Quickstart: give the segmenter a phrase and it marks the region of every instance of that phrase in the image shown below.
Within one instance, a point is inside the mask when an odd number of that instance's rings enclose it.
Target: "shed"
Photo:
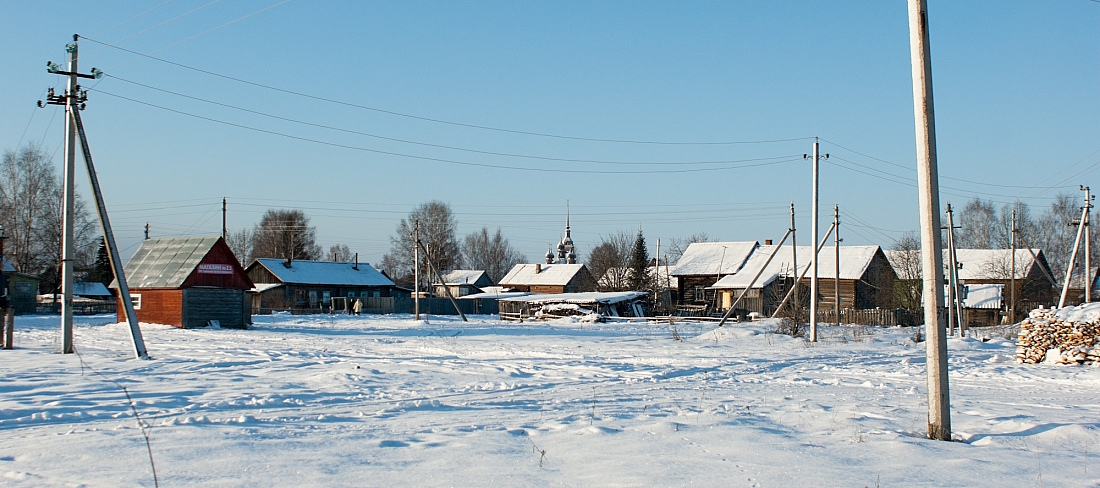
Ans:
[[[708,288],[722,277],[738,272],[759,245],[758,241],[731,241],[729,242],[706,242],[690,244],[676,264],[675,268],[670,274],[677,282],[677,304],[682,305],[706,306],[713,303],[714,295],[712,291],[708,292]]]
[[[166,324],[184,328],[202,327],[217,321],[221,327],[244,328],[251,322],[251,309],[244,292],[254,286],[222,237],[182,237],[145,240],[124,267],[132,301],[139,321]],[[120,297],[116,307],[118,320],[125,321],[125,311]],[[110,287],[118,289],[117,280]]]
[[[1012,291],[1010,285],[1014,280],[1016,287],[1017,313],[1035,308],[1039,305],[1052,305],[1057,298],[1054,284],[1046,276],[1051,270],[1041,249],[1016,249],[1015,254],[1015,270],[1012,270],[1012,249],[956,249],[956,255],[961,267],[958,274],[959,282],[964,285],[989,284],[997,284],[1004,285],[1005,306],[1007,306]]]
[[[482,292],[482,288],[494,285],[485,270],[454,270],[443,275],[442,278],[444,283],[433,283],[433,288],[436,296],[446,296],[446,291],[450,291],[451,295],[455,297],[459,297]],[[445,286],[448,290],[443,290]]]
[[[33,275],[16,271],[15,267],[5,259],[3,262],[3,273],[7,280],[7,292],[9,304],[13,309],[16,314],[32,314],[36,312],[37,304],[37,297],[40,280],[38,276]]]
[[[579,316],[601,321],[609,317],[645,317],[646,292],[590,292],[583,293],[539,294],[499,299],[501,320],[549,319],[571,316]]]
[[[258,258],[249,265],[246,273],[256,285],[253,298],[253,306],[258,312],[268,310],[289,310],[322,312],[329,311],[333,298],[341,298],[368,301],[373,298],[388,298],[394,296],[395,283],[367,263],[354,263],[299,260],[291,261],[275,258]]]
[[[518,291],[534,293],[572,293],[593,291],[597,288],[595,281],[586,266],[582,264],[537,264],[517,264],[500,280],[499,285]]]

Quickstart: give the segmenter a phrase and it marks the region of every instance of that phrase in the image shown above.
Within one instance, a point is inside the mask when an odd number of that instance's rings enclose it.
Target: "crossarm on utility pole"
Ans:
[[[131,333],[132,342],[135,354],[140,359],[149,359],[148,355],[130,295],[122,263],[119,254],[91,155],[90,149],[80,115],[80,111],[75,109],[71,111],[73,121],[76,127],[92,190],[112,269],[118,282],[119,292],[119,297],[122,301]]]
[[[781,248],[788,237],[792,234],[792,230],[788,229],[778,244],[774,248],[766,261],[756,273],[744,290],[740,294],[736,300],[725,313],[717,326],[722,327],[726,321],[743,299],[764,271]]]
[[[431,272],[435,273],[436,277],[442,285],[445,293],[461,317],[464,322],[469,322],[454,298],[442,277],[429,258],[426,261]],[[430,257],[430,255],[420,242],[417,239],[416,243],[424,253],[426,257]]]
[[[809,271],[811,262],[808,264],[798,276],[790,290],[789,289],[784,298],[781,302],[772,316],[772,318],[778,317],[778,314],[788,302],[795,293],[801,281]],[[816,251],[819,253],[835,228],[835,224],[829,228],[817,246]],[[797,272],[797,268],[793,271]]]

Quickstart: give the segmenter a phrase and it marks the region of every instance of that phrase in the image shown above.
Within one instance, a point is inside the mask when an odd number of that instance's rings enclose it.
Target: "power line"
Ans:
[[[753,164],[747,164],[714,168],[700,168],[669,170],[621,171],[573,170],[554,168],[535,168],[478,163],[441,158],[414,155],[374,149],[325,141],[234,123],[170,108],[111,93],[100,89],[95,92],[198,119],[267,134],[274,135],[296,140],[335,147],[386,155],[468,166],[523,171],[557,173],[590,174],[660,174],[705,172],[773,165],[802,160],[800,158],[778,159],[782,157],[747,159],[733,162],[743,162],[766,161]]]
[[[187,16],[220,2],[222,0],[213,0],[213,1],[196,8],[160,23],[131,35],[115,41],[116,43],[124,41],[140,35]]]
[[[113,26],[102,32],[96,35],[98,37],[108,33],[128,23],[152,12],[175,0],[168,0],[141,13],[131,18]]]
[[[679,141],[656,141],[583,137],[518,130],[458,122],[421,116],[372,107],[281,88],[222,74],[172,61],[128,49],[81,35],[81,38],[105,46],[182,68],[244,84],[310,99],[401,117],[430,122],[477,129],[540,137],[593,142],[629,144],[668,145],[734,145],[763,144],[802,141],[812,139],[812,137],[801,137],[781,139],[745,141],[701,141],[697,142]]]
[[[352,134],[389,141],[422,146],[504,157],[524,158],[551,161],[619,165],[658,165],[727,164],[737,162],[743,162],[747,160],[714,160],[692,161],[638,162],[565,158],[489,151],[389,137],[350,129],[304,121],[263,112],[229,104],[184,94],[111,75],[107,75],[113,79],[189,99],[266,117],[308,126]],[[772,158],[762,158],[759,160],[793,158],[798,155],[788,155]]]
[[[292,0],[282,0],[282,1],[233,20],[189,37],[158,49],[152,52],[160,52],[175,46],[202,36],[220,29],[253,16],[291,1]],[[135,58],[120,64],[115,65],[107,69],[114,69],[125,65],[137,60],[139,58]]]

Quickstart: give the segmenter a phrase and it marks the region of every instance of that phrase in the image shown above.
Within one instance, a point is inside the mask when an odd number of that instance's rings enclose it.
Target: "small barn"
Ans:
[[[612,317],[646,317],[646,292],[591,292],[586,293],[538,294],[499,299],[500,319],[516,321],[531,320],[544,320],[565,317],[577,317],[582,320],[603,321]]]
[[[765,264],[777,246],[773,245],[761,245],[750,257],[739,271],[731,275],[724,276],[708,289],[713,290],[718,296],[716,311],[727,311],[740,296],[745,295],[737,306],[738,310],[744,313],[755,313],[770,316],[776,309],[794,280],[794,271],[791,264],[791,251],[780,249],[770,263]],[[801,265],[800,270],[806,267]]]
[[[724,276],[738,272],[760,244],[756,241],[734,241],[732,242],[707,242],[690,244],[676,264],[675,268],[670,274],[676,281],[677,304],[683,306],[708,306],[714,304],[714,292],[708,289]]]
[[[492,281],[484,270],[454,270],[442,276],[444,283],[433,283],[434,294],[438,297],[442,297],[447,295],[447,290],[455,298],[483,292],[483,288],[494,285]]]
[[[36,312],[37,304],[37,297],[40,280],[38,276],[25,273],[17,272],[14,266],[6,260],[3,261],[3,273],[6,279],[8,302],[16,314],[32,314]]]
[[[288,310],[300,312],[330,312],[336,297],[338,309],[348,308],[351,299],[360,300],[370,309],[370,298],[389,298],[395,295],[395,285],[391,280],[367,263],[297,260],[291,261],[275,258],[259,258],[249,265],[246,273],[256,285],[253,297],[253,307],[260,313],[272,310]]]
[[[543,294],[552,293],[574,293],[596,291],[596,282],[586,266],[582,264],[536,264],[516,264],[500,281],[498,285],[518,291]]]
[[[210,325],[216,321],[221,327],[244,328],[251,322],[251,308],[244,294],[254,286],[222,237],[181,237],[145,240],[124,267],[132,301],[139,321],[144,322],[167,324],[183,328],[192,328]],[[119,322],[127,319],[120,296],[116,309]],[[117,279],[110,287],[117,290]]]

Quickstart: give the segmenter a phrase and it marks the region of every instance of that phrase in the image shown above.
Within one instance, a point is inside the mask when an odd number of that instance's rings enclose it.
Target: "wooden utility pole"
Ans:
[[[931,439],[951,441],[951,433],[946,334],[940,316],[943,303],[942,285],[943,281],[942,246],[940,231],[938,177],[934,117],[934,109],[929,44],[927,0],[908,0],[913,88],[914,95],[918,193],[922,250],[923,293],[926,336],[926,365],[928,380],[928,434]]]
[[[834,308],[837,327],[841,325],[841,308],[839,288],[840,284],[840,244],[841,240],[839,236],[839,209],[838,205],[834,205],[834,221],[833,225],[834,235],[835,267],[834,292]]]
[[[417,218],[414,222],[414,316],[416,320],[420,320],[419,293],[420,288],[419,269],[419,250],[420,246],[419,233],[419,221]]]
[[[225,197],[223,197],[222,206],[222,238],[227,240],[227,223],[226,219],[227,211],[227,201]]]
[[[149,232],[150,224],[147,222],[144,227],[144,237],[145,241],[150,239]]]

